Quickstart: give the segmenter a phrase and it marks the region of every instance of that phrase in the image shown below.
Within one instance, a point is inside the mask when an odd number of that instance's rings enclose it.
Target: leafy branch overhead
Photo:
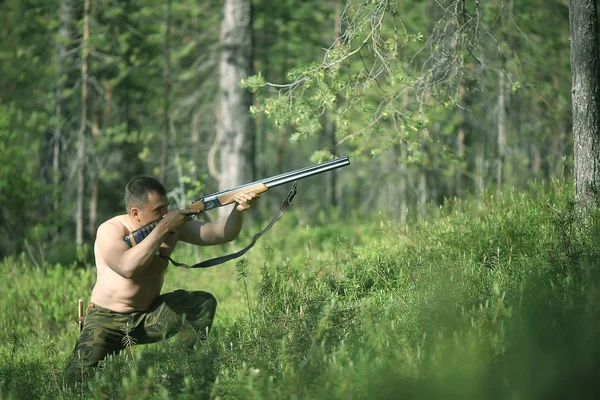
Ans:
[[[243,81],[242,85],[257,94],[258,100],[250,112],[255,116],[262,114],[268,117],[276,128],[291,125],[295,130],[290,139],[293,143],[322,130],[322,117],[325,112],[331,113],[335,121],[338,144],[347,143],[359,152],[368,151],[374,154],[398,140],[415,141],[420,132],[427,127],[427,110],[441,103],[447,107],[455,105],[457,100],[452,96],[467,66],[479,61],[473,50],[483,36],[490,34],[480,17],[478,7],[471,14],[465,10],[462,1],[437,2],[442,14],[426,37],[421,31],[424,26],[417,21],[404,22],[398,2],[390,0],[364,2],[348,0],[340,18],[341,33],[324,52],[322,61],[293,68],[287,72],[288,83],[270,82],[261,72]],[[414,5],[426,11],[427,5]]]

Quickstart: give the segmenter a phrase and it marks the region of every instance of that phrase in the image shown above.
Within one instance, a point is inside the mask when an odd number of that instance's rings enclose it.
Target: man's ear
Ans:
[[[137,221],[140,222],[139,209],[136,207],[132,207],[130,210],[129,214]]]

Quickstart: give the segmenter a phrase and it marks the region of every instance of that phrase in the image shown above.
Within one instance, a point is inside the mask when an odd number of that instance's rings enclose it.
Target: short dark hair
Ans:
[[[154,178],[146,176],[137,176],[132,179],[126,184],[124,200],[127,212],[129,212],[132,207],[141,207],[146,204],[150,193],[155,192],[162,196],[166,196],[166,191],[163,185],[159,181]]]

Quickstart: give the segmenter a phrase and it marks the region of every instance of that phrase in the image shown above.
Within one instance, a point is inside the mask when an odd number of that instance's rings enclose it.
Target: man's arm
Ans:
[[[150,263],[156,254],[161,244],[166,238],[170,231],[160,224],[148,236],[148,237],[137,246],[131,247],[122,239],[122,228],[115,223],[104,223],[98,228],[97,235],[97,244],[100,255],[108,266],[114,271],[125,278],[130,279],[145,269]]]
[[[99,227],[97,233],[97,244],[99,253],[107,265],[114,271],[125,278],[129,279],[141,272],[150,264],[162,244],[170,233],[179,231],[191,218],[186,210],[175,210],[168,213],[150,234],[140,243],[137,246],[131,247],[122,239],[123,233],[123,229],[116,222],[106,222]]]
[[[243,212],[251,207],[259,196],[255,192],[249,193],[240,193],[235,199],[237,204],[226,219],[218,222],[204,223],[194,220],[186,223],[181,232],[180,240],[189,243],[202,246],[215,245],[229,242],[235,239],[240,232],[243,225]]]

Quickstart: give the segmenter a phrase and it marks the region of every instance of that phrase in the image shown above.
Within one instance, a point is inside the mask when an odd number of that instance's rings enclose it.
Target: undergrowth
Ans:
[[[584,224],[579,221],[568,185],[533,186],[527,193],[508,192],[500,198],[489,195],[481,202],[450,200],[429,219],[400,227],[379,216],[368,221],[361,215],[346,221],[333,221],[324,227],[303,225],[296,216],[278,226],[262,241],[263,251],[254,248],[245,259],[215,268],[213,272],[175,270],[168,273],[166,290],[185,285],[218,293],[220,311],[209,338],[197,352],[189,353],[176,339],[148,346],[129,346],[126,352],[107,358],[93,376],[72,387],[62,381],[62,370],[77,334],[71,305],[93,286],[93,268],[58,266],[32,267],[25,256],[1,262],[0,398],[221,398],[305,399],[470,398],[518,399],[584,397],[598,390],[600,287],[599,283],[600,227],[596,213]],[[192,249],[180,248],[179,257],[194,257]],[[220,306],[229,302],[240,307]]]

